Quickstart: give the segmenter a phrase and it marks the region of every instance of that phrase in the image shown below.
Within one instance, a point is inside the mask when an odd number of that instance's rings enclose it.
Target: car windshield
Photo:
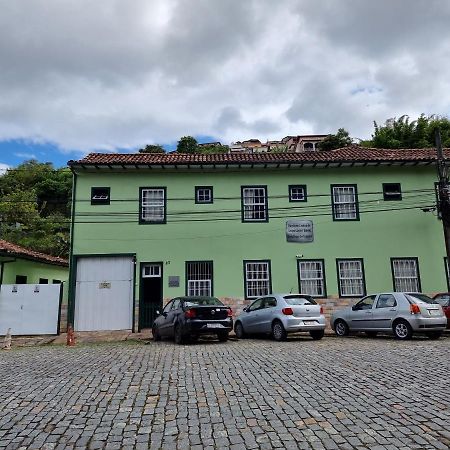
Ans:
[[[300,296],[297,295],[293,296],[285,296],[284,299],[288,305],[294,305],[292,306],[299,305],[316,305],[316,303],[312,297],[306,296]]]
[[[408,293],[406,294],[405,294],[409,300],[413,301],[415,303],[419,302],[423,303],[432,304],[436,304],[436,301],[427,296],[427,295],[419,293]]]
[[[223,306],[223,304],[219,299],[212,297],[190,297],[192,298],[188,298],[184,299],[185,306],[189,307],[194,306]]]

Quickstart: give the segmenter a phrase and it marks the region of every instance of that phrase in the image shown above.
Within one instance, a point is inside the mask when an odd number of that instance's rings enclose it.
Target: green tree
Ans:
[[[434,115],[426,116],[423,114],[413,121],[410,121],[409,116],[405,115],[400,117],[387,120],[383,126],[380,126],[374,121],[374,133],[371,140],[364,141],[363,145],[369,147],[398,149],[401,148],[426,148],[435,146],[435,131],[438,127],[441,132],[441,139],[444,147],[450,147],[450,121],[447,117],[443,117]]]
[[[150,144],[152,145],[147,145],[143,148],[139,150],[139,153],[165,153],[165,151],[163,147],[161,145],[157,144]]]
[[[197,153],[208,154],[228,153],[229,151],[229,146],[220,144],[221,145],[207,145],[197,146]]]
[[[194,137],[190,136],[184,136],[179,140],[177,146],[177,150],[175,150],[179,153],[187,153],[189,154],[198,153],[199,149],[197,141]]]
[[[46,253],[64,257],[68,256],[69,244],[70,204],[71,199],[72,181],[71,171],[66,168],[56,170],[51,163],[42,163],[32,160],[24,163],[0,177],[0,236],[8,241]]]
[[[344,147],[351,145],[353,141],[348,132],[343,128],[339,128],[336,134],[330,134],[321,142],[318,145],[319,150],[326,151],[332,150]]]

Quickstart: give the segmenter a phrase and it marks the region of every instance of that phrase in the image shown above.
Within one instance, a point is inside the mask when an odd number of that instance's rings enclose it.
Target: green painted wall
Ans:
[[[41,277],[49,280],[50,285],[54,279],[64,281],[63,298],[63,302],[67,303],[68,277],[69,272],[67,267],[42,263],[24,259],[17,258],[15,262],[5,262],[3,266],[3,284],[16,284],[16,275],[20,275],[27,276],[27,284],[38,284]],[[7,261],[14,258],[6,257],[2,260]]]
[[[327,290],[329,296],[337,296],[336,258],[364,258],[367,292],[374,292],[392,289],[390,257],[418,257],[423,292],[446,290],[442,225],[433,214],[414,209],[380,212],[367,212],[373,210],[431,205],[435,203],[434,184],[436,177],[434,167],[389,167],[300,169],[290,170],[249,170],[213,172],[131,171],[124,173],[98,172],[94,173],[82,172],[77,175],[76,203],[73,250],[74,255],[121,253],[137,253],[137,263],[164,261],[164,297],[171,297],[185,293],[185,260],[214,260],[214,295],[222,297],[244,297],[243,259],[271,259],[273,292],[298,291],[296,254],[303,254],[305,259],[324,258],[325,263]],[[167,186],[167,224],[138,224],[138,199],[140,187]],[[241,223],[241,185],[268,185],[270,222],[264,223]],[[360,221],[336,222],[332,220],[330,184],[357,184],[360,204]],[[312,219],[314,223],[315,241],[307,244],[287,243],[285,236],[285,221],[290,218]],[[111,186],[111,205],[90,206],[91,186]],[[203,205],[194,204],[194,187],[200,185],[214,186],[214,203]],[[404,200],[387,202],[383,200],[382,183],[401,183]],[[289,184],[307,184],[308,201],[304,203],[289,203],[288,188]],[[167,280],[169,275],[181,276],[180,288],[169,288]],[[210,220],[225,217],[233,219],[217,221]],[[235,212],[217,213],[224,210],[234,210]],[[208,210],[211,214],[199,214]],[[210,221],[193,222],[199,219]]]

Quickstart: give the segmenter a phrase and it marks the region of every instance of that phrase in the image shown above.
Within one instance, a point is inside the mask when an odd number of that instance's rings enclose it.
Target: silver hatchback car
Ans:
[[[378,332],[393,333],[396,338],[404,340],[411,338],[414,333],[422,333],[433,339],[438,339],[442,334],[446,326],[446,318],[440,305],[425,294],[419,293],[391,292],[366,296],[353,306],[334,312],[331,318],[331,325],[337,336],[345,336],[354,331],[363,331],[370,336],[376,336]]]
[[[271,334],[275,340],[280,341],[285,340],[288,333],[299,332],[309,332],[312,338],[316,340],[321,339],[324,335],[324,331],[326,323],[321,306],[317,304],[311,296],[300,294],[273,294],[258,298],[251,304],[236,318],[234,328],[236,336],[240,339],[250,334]]]

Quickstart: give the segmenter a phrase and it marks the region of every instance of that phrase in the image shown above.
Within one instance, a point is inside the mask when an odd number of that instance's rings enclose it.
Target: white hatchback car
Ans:
[[[271,334],[275,340],[280,341],[285,340],[288,333],[299,332],[308,332],[313,339],[317,340],[323,337],[326,323],[322,307],[316,303],[312,296],[301,294],[271,294],[257,299],[251,304],[236,318],[234,330],[237,337],[242,338],[250,334]]]
[[[376,336],[377,332],[393,333],[396,338],[405,340],[411,338],[414,333],[422,333],[433,339],[437,339],[442,335],[447,323],[442,307],[435,301],[423,293],[390,292],[370,295],[363,298],[353,306],[334,312],[331,318],[331,325],[337,336],[345,336],[354,331],[363,331],[370,336]]]

